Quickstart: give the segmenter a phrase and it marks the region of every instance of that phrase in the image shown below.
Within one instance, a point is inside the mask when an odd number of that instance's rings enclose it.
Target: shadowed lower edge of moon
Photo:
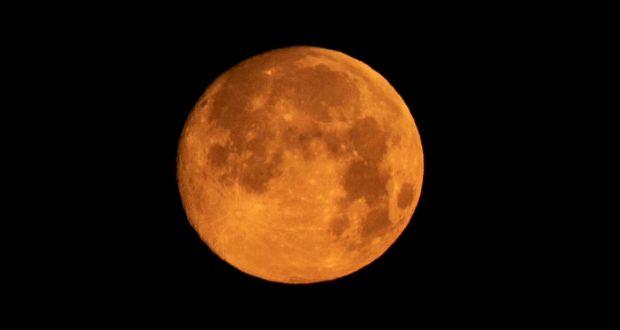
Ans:
[[[388,146],[388,141],[404,142],[406,136],[394,135],[393,130],[383,128],[386,122],[377,120],[377,112],[371,116],[356,113],[362,106],[359,86],[348,77],[324,64],[300,68],[282,66],[282,63],[293,63],[309,53],[297,48],[290,56],[276,56],[271,61],[264,55],[249,60],[225,73],[216,93],[209,93],[213,86],[209,87],[186,123],[179,147],[178,178],[183,204],[193,226],[216,254],[246,273],[272,281],[288,283],[309,283],[327,281],[348,275],[367,265],[386,251],[405,228],[417,203],[422,179],[421,148],[414,123],[412,137],[418,139],[412,146],[419,148],[419,167],[391,195],[386,189],[387,182],[394,179],[385,158],[393,146]],[[312,162],[317,143],[325,145],[323,150],[336,162],[346,162],[347,166],[342,176],[341,187],[347,194],[338,201],[341,210],[332,217],[328,231],[338,240],[352,224],[346,209],[355,201],[364,200],[367,206],[366,220],[359,223],[358,239],[347,246],[356,253],[368,247],[370,240],[396,229],[387,240],[384,249],[367,252],[368,258],[362,258],[346,272],[325,279],[315,274],[313,279],[293,276],[277,276],[239,265],[222,251],[225,247],[212,246],[209,232],[205,232],[196,218],[203,218],[201,203],[198,185],[211,183],[214,172],[221,186],[240,184],[248,194],[260,195],[269,192],[269,184],[280,177],[284,151],[293,151]],[[311,124],[303,126],[274,121],[278,116],[270,111],[277,108],[280,100],[285,100]],[[204,127],[214,127],[229,133],[225,143],[206,143],[213,130]],[[407,210],[400,223],[390,222],[390,199],[394,199],[398,208]],[[324,129],[335,124],[345,123],[346,130]],[[278,67],[282,77],[273,72],[265,77],[271,67]],[[208,166],[196,160],[201,157],[207,160]],[[197,143],[192,144],[187,141],[190,134]],[[366,84],[369,78],[362,77]]]

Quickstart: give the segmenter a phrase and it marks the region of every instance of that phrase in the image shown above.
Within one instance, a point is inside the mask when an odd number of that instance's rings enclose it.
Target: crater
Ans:
[[[401,108],[400,101],[397,94],[392,91],[388,91],[384,90],[378,86],[378,82],[375,77],[369,76],[359,65],[349,61],[342,61],[337,55],[329,54],[324,54],[324,56],[336,61],[346,66],[348,70],[354,74],[354,76],[361,80],[368,89],[373,100],[376,104],[384,110],[396,113],[401,113]]]
[[[279,165],[282,163],[282,150],[278,150],[273,157],[269,157],[263,153],[252,155],[245,165],[248,165],[242,172],[240,181],[241,185],[250,191],[257,193],[264,193],[267,187],[267,183],[272,179],[280,175]]]
[[[413,185],[410,183],[406,182],[401,185],[400,191],[397,198],[397,205],[402,209],[404,209],[411,205],[414,196]]]
[[[199,100],[198,105],[198,109],[204,109],[208,103],[208,98],[206,93],[204,94],[203,94]]]
[[[213,96],[213,102],[208,114],[209,118],[217,127],[230,130],[232,135],[237,135],[242,134],[247,131],[251,123],[255,123],[258,118],[255,114],[264,110],[268,110],[273,100],[270,93],[273,86],[273,79],[266,75],[262,74],[262,68],[268,64],[265,59],[257,58],[251,61],[245,62],[225,73],[225,82]]]
[[[368,204],[374,203],[380,199],[387,196],[386,184],[389,178],[388,175],[380,173],[377,163],[370,163],[360,160],[356,160],[351,163],[346,171],[343,181],[343,187],[347,194],[347,200],[352,201],[361,198],[365,198]]]
[[[234,85],[226,84],[215,97],[213,104],[208,113],[209,119],[219,127],[225,129],[237,129],[242,128],[246,125],[249,115],[246,109],[246,107],[249,101],[247,94],[249,91],[241,85]]]
[[[388,208],[384,206],[378,209],[372,210],[367,214],[366,219],[362,222],[361,231],[361,236],[367,238],[372,238],[384,234],[391,225],[389,218],[389,213]]]
[[[330,232],[334,235],[338,237],[342,235],[342,234],[349,226],[350,222],[348,218],[345,214],[344,216],[340,216],[336,217],[331,221],[330,226]]]
[[[289,127],[283,130],[282,139],[283,143],[287,149],[295,151],[301,154],[306,160],[310,160],[314,159],[314,155],[312,151],[311,145],[313,138],[312,134],[308,130],[295,127]]]
[[[383,158],[387,150],[386,143],[386,135],[380,128],[376,119],[372,117],[366,117],[357,121],[351,129],[349,134],[353,145],[359,154],[365,159],[372,161],[378,161]]]
[[[341,146],[342,143],[341,140],[336,134],[332,133],[326,133],[322,138],[326,146],[329,153],[335,156],[337,155],[341,155],[344,151]]]
[[[280,80],[277,89],[283,93],[282,97],[290,101],[299,109],[317,121],[325,122],[329,122],[333,119],[329,112],[330,108],[335,107],[348,108],[357,106],[360,98],[359,90],[346,74],[331,69],[326,65],[320,64],[316,66],[300,68]]]
[[[281,162],[281,149],[274,153],[274,147],[269,144],[276,132],[269,124],[270,117],[268,113],[273,107],[273,98],[271,92],[273,79],[269,76],[262,73],[264,66],[270,64],[264,59],[258,59],[244,63],[225,74],[226,81],[213,96],[213,102],[208,112],[208,118],[215,127],[225,130],[229,133],[229,141],[226,147],[219,145],[215,145],[210,148],[208,156],[213,167],[222,168],[226,167],[226,172],[219,177],[225,183],[237,182],[248,191],[258,193],[266,191],[268,181],[279,175],[278,168]]]
[[[315,160],[318,151],[317,148],[319,145],[323,146],[330,156],[334,157],[342,154],[343,152],[341,146],[342,142],[340,138],[337,134],[327,131],[322,130],[318,125],[311,125],[307,127],[289,127],[284,129],[282,136],[282,138],[287,148],[301,153],[305,160]]]
[[[218,168],[220,168],[225,165],[230,151],[223,146],[219,144],[214,144],[216,145],[211,146],[210,151],[209,149],[208,157],[212,165]]]

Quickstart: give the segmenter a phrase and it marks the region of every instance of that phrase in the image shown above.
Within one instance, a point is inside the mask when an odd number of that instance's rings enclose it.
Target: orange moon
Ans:
[[[341,52],[315,47],[292,47],[270,51],[241,62],[217,78],[203,94],[185,122],[178,147],[177,180],[183,205],[192,226],[214,253],[241,271],[266,280],[287,283],[311,283],[335,279],[357,271],[382,255],[393,243],[408,225],[419,199],[423,175],[423,155],[419,133],[408,107],[388,81],[367,65]]]

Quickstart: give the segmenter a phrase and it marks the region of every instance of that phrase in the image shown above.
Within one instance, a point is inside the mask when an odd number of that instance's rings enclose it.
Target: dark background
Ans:
[[[551,40],[536,38],[521,23],[501,15],[481,18],[456,11],[408,12],[396,18],[393,12],[375,14],[381,20],[365,20],[349,14],[338,19],[236,20],[229,18],[213,21],[217,13],[175,15],[117,11],[78,16],[35,29],[28,38],[18,38],[19,45],[28,49],[24,58],[35,70],[25,78],[54,89],[53,93],[38,89],[45,101],[28,105],[41,113],[38,123],[29,123],[47,138],[37,140],[37,165],[32,169],[47,179],[36,193],[46,198],[40,209],[47,214],[29,241],[44,244],[28,245],[38,259],[30,276],[46,273],[42,288],[86,292],[113,292],[121,296],[136,293],[182,292],[196,296],[239,289],[280,289],[292,292],[337,289],[364,289],[438,297],[453,297],[462,293],[499,296],[517,292],[540,280],[540,267],[549,263],[534,247],[539,224],[533,219],[547,215],[526,211],[536,202],[533,196],[543,185],[532,186],[531,168],[537,166],[538,175],[549,170],[535,159],[550,150],[530,148],[541,115],[538,84],[542,78],[531,74],[534,62],[552,61],[542,50]],[[268,282],[240,272],[214,255],[193,230],[183,211],[175,179],[177,142],[185,119],[204,90],[219,75],[244,59],[278,47],[309,45],[339,50],[368,64],[386,78],[407,102],[421,134],[425,159],[425,172],[421,198],[408,228],[382,257],[359,271],[338,280],[308,285],[287,285]]]
[[[503,70],[494,57],[503,50],[483,44],[494,39],[479,40],[453,27],[436,27],[431,25],[409,30],[316,30],[312,29],[220,32],[205,37],[197,30],[157,28],[125,36],[113,50],[98,57],[104,78],[115,97],[99,118],[105,122],[99,142],[106,156],[94,161],[108,165],[97,164],[105,195],[111,199],[99,208],[103,215],[100,225],[107,233],[97,250],[107,261],[101,270],[121,283],[135,285],[149,283],[158,287],[179,288],[189,285],[206,290],[226,290],[234,288],[287,288],[293,290],[324,288],[372,288],[434,292],[470,289],[496,281],[506,272],[506,223],[512,220],[494,186],[508,180],[500,169],[502,149],[508,145],[498,137],[510,108],[497,94],[503,91],[494,85],[493,76]],[[365,62],[386,77],[409,105],[421,134],[425,155],[425,174],[422,196],[410,226],[384,256],[365,268],[347,277],[324,283],[294,287],[265,281],[242,273],[218,258],[199,238],[190,226],[181,205],[175,179],[177,142],[185,119],[200,95],[217,76],[244,59],[271,49],[295,45],[310,45],[339,50]],[[108,68],[115,74],[109,77]]]
[[[4,81],[0,122],[2,138],[3,192],[0,228],[2,297],[18,322],[88,319],[89,324],[112,320],[116,310],[124,308],[131,317],[142,307],[165,307],[162,314],[147,308],[142,320],[158,320],[177,304],[182,314],[174,320],[196,319],[205,327],[220,311],[206,306],[229,310],[237,315],[227,320],[278,321],[290,309],[301,315],[292,326],[330,312],[349,321],[379,319],[383,328],[391,319],[416,324],[429,307],[439,314],[432,322],[501,319],[508,322],[543,316],[554,322],[582,317],[591,325],[588,307],[600,315],[613,306],[613,264],[617,231],[606,228],[616,217],[603,206],[614,205],[613,163],[616,121],[605,117],[615,109],[614,69],[615,11],[601,7],[587,8],[582,4],[438,4],[428,7],[371,2],[338,9],[338,3],[290,3],[270,7],[264,3],[231,3],[229,9],[207,1],[200,7],[178,9],[165,4],[3,4],[0,13],[0,76]],[[372,264],[342,279],[311,285],[286,285],[268,282],[241,273],[215,256],[190,227],[182,208],[175,180],[176,147],[182,126],[198,97],[217,76],[246,58],[277,47],[308,45],[337,49],[366,63],[387,78],[409,105],[421,135],[425,159],[425,175],[421,198],[410,225],[388,251]],[[238,310],[268,310],[254,318]],[[189,304],[200,311],[183,308]]]

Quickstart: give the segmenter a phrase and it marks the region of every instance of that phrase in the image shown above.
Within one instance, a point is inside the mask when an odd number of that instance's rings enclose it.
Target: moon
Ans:
[[[221,75],[205,91],[187,118],[180,137],[177,159],[177,180],[183,206],[193,228],[215,254],[241,271],[266,280],[287,283],[310,283],[331,280],[353,273],[378,258],[389,248],[408,225],[419,199],[423,176],[423,154],[420,137],[414,120],[406,104],[389,82],[366,64],[338,51],[306,46],[279,49],[260,54],[242,62]]]

